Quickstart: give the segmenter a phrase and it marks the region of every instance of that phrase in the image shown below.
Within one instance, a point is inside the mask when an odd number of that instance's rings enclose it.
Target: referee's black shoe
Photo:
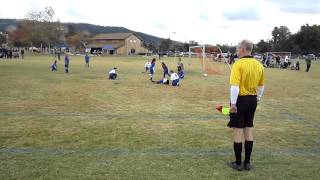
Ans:
[[[243,165],[243,169],[249,171],[253,168],[252,167],[250,163],[244,163]]]
[[[227,164],[228,166],[229,167],[233,169],[238,171],[242,171],[243,169],[244,168],[240,165],[239,165],[235,162],[231,162]]]

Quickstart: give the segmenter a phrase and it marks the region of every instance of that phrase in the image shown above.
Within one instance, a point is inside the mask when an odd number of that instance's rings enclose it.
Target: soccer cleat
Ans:
[[[250,163],[244,163],[243,165],[243,169],[249,171],[253,168],[252,167]]]
[[[236,164],[236,162],[232,162],[228,163],[228,166],[233,169],[238,171],[242,171],[243,169],[241,165]]]

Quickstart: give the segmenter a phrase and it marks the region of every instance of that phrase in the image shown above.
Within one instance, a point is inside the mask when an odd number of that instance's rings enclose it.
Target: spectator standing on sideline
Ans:
[[[310,54],[309,53],[306,57],[305,62],[306,60],[307,69],[306,67],[306,72],[310,72],[309,71],[311,67],[312,55]]]
[[[85,58],[85,65],[88,69],[89,68],[89,64],[90,58],[88,54],[89,53],[86,53]]]
[[[24,56],[25,52],[23,48],[22,48],[20,52],[21,52],[21,58],[24,59]]]
[[[68,54],[65,54],[65,59],[64,57],[65,65],[65,73],[69,73],[69,62],[70,60]]]

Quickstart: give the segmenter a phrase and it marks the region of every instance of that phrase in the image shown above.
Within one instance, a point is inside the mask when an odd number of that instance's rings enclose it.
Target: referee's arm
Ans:
[[[239,88],[241,77],[241,75],[239,67],[238,68],[237,63],[235,63],[232,68],[232,69],[230,77],[230,82],[231,86],[230,91],[230,112],[232,113],[236,113],[237,111],[236,102],[237,104],[237,99],[239,94],[240,88]]]
[[[257,92],[257,100],[260,101],[264,93],[265,85],[264,87],[264,83],[265,79],[264,78],[265,74],[263,69],[263,71],[258,85]]]

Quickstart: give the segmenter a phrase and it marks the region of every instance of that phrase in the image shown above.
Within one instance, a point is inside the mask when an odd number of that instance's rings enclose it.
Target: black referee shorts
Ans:
[[[237,113],[230,113],[230,120],[228,124],[228,127],[233,128],[238,128],[253,127],[253,123],[254,115],[256,110],[257,104],[257,97],[252,95],[253,96],[240,96],[238,97],[236,107],[237,105]]]

